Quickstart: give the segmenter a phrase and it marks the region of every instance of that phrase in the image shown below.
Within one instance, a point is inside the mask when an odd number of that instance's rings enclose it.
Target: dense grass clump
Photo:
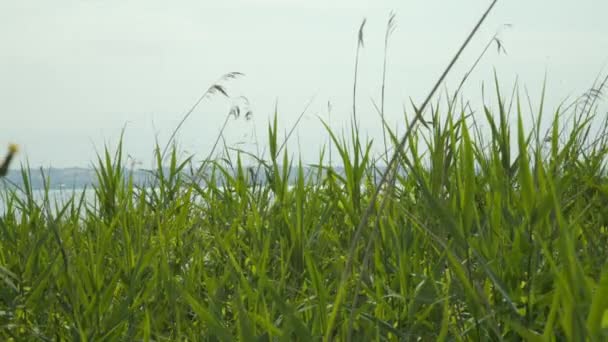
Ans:
[[[398,151],[394,176],[379,189],[378,174],[384,171],[387,160],[370,156],[372,143],[361,141],[354,125],[348,140],[328,131],[339,154],[341,168],[332,167],[322,153],[317,165],[306,168],[280,145],[276,120],[268,126],[269,155],[252,166],[243,164],[242,154],[196,166],[190,158],[179,162],[175,150],[169,156],[169,167],[163,167],[160,149],[154,178],[144,187],[132,184],[120,147],[113,156],[107,150],[97,164],[98,179],[94,200],[86,201],[84,193],[76,193],[64,203],[55,203],[47,196],[37,202],[24,170],[22,188],[2,187],[6,209],[0,220],[0,340],[236,340],[247,341],[296,340],[458,340],[605,340],[608,336],[608,193],[606,171],[608,139],[606,122],[597,123],[592,105],[557,108],[547,132],[541,131],[542,105],[535,114],[523,110],[518,97],[506,101],[496,86],[497,108],[484,107],[477,116],[449,104],[424,112],[430,123],[414,125],[404,147]],[[387,139],[398,145],[396,134],[386,127]],[[531,129],[524,129],[524,118],[533,117]],[[202,169],[194,178],[186,169]],[[363,229],[355,239],[355,231],[363,222]],[[407,119],[423,113],[404,113]]]

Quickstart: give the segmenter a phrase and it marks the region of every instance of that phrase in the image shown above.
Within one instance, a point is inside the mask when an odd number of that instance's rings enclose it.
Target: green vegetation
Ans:
[[[244,164],[245,153],[196,165],[190,157],[180,162],[176,149],[168,149],[168,167],[164,166],[162,149],[157,147],[157,169],[148,187],[134,186],[120,147],[99,157],[96,167],[98,178],[94,201],[85,201],[84,190],[63,203],[53,202],[47,188],[43,201],[36,200],[26,171],[22,171],[23,188],[2,187],[0,193],[7,208],[0,218],[0,340],[143,340],[274,341],[359,340],[363,341],[460,340],[602,341],[608,339],[608,180],[605,167],[608,154],[608,120],[598,123],[596,101],[605,81],[585,98],[546,114],[542,102],[537,110],[525,110],[516,87],[508,98],[495,83],[496,107],[484,106],[476,117],[467,106],[439,102],[427,111],[426,104],[404,115],[409,128],[403,140],[385,125],[385,158],[372,158],[372,142],[362,141],[355,123],[347,136],[339,136],[327,128],[343,169],[334,169],[321,151],[315,173],[305,175],[303,162],[291,158],[279,136],[276,119],[268,125],[268,157],[260,156],[254,168]],[[547,131],[541,130],[543,115],[551,120]],[[265,182],[252,182],[252,173],[264,175]],[[187,176],[186,169],[199,170],[198,177]],[[523,118],[531,118],[532,127],[526,131]],[[295,184],[288,181],[293,169],[297,172]]]
[[[434,126],[418,126],[399,155],[395,183],[383,187],[358,240],[352,238],[377,187],[377,169],[369,154],[371,144],[360,141],[354,128],[349,142],[332,134],[333,142],[339,151],[344,172],[337,172],[319,158],[318,172],[306,177],[301,162],[289,160],[287,151],[278,147],[276,122],[268,126],[270,162],[260,163],[258,170],[267,175],[267,184],[254,184],[240,158],[210,164],[205,188],[193,182],[182,172],[191,161],[179,162],[173,149],[169,170],[162,169],[159,149],[155,191],[145,191],[130,184],[120,147],[113,157],[108,151],[97,163],[99,182],[93,203],[84,203],[84,195],[76,194],[63,205],[55,205],[47,198],[36,202],[24,171],[24,189],[2,189],[7,208],[0,222],[0,339],[5,340],[43,339],[84,340],[198,340],[204,335],[209,340],[317,340],[329,335],[329,339],[402,340],[419,336],[426,340],[528,339],[533,340],[604,340],[608,335],[608,220],[605,163],[608,150],[608,128],[605,123],[592,135],[592,105],[556,109],[549,134],[543,135],[537,124],[527,133],[522,126],[523,110],[517,95],[512,106],[500,99],[497,112],[484,107],[490,137],[484,137],[475,118],[448,106],[441,118],[439,105],[431,113]],[[299,173],[295,185],[285,181],[294,162]],[[518,121],[516,129],[509,127],[510,107]],[[349,257],[354,261],[345,281],[341,282]],[[338,292],[345,293],[338,307],[335,302]],[[534,122],[541,122],[542,105]],[[511,140],[519,151],[513,155]]]

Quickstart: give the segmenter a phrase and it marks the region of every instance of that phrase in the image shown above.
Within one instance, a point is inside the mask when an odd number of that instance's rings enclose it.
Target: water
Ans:
[[[93,203],[95,199],[95,193],[93,189],[89,188],[87,189],[54,189],[48,191],[48,198],[51,210],[55,210],[56,206],[60,208],[64,205],[71,199],[79,200],[84,190],[84,199],[85,203]],[[5,190],[0,189],[0,215],[4,215],[6,213],[7,203],[7,196],[9,196]],[[45,190],[33,190],[33,196],[36,203],[41,204],[43,203],[45,196]],[[17,196],[24,201],[27,197],[23,192],[16,191]]]

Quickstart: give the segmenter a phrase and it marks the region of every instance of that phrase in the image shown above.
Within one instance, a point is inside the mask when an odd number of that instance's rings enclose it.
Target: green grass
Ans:
[[[546,112],[543,93],[537,110],[521,101],[517,88],[506,98],[495,81],[495,107],[484,106],[473,114],[468,106],[450,100],[428,107],[449,66],[423,105],[403,114],[408,132],[401,137],[384,124],[382,155],[372,155],[374,141],[362,141],[354,108],[350,132],[341,136],[325,125],[333,149],[338,152],[331,166],[323,149],[313,172],[286,150],[288,136],[280,140],[276,116],[268,125],[268,155],[252,155],[243,151],[213,159],[223,133],[203,163],[178,159],[178,150],[168,148],[156,147],[156,169],[148,185],[134,185],[120,143],[114,152],[106,149],[96,163],[97,178],[93,200],[86,200],[85,189],[63,202],[53,201],[47,185],[42,201],[32,188],[28,171],[22,171],[23,187],[0,187],[6,209],[0,218],[0,340],[249,341],[304,341],[327,340],[389,341],[415,340],[602,341],[608,339],[608,194],[608,121],[599,121],[596,102],[606,82],[597,85],[587,97]],[[212,85],[179,125],[210,92],[229,96],[223,85]],[[384,84],[377,116],[384,123]],[[385,51],[394,21],[391,14],[385,40]],[[253,183],[251,174],[259,174],[267,182]],[[357,46],[363,46],[362,24]],[[546,133],[540,125],[549,124]]]
[[[525,113],[516,94],[511,114],[497,86],[498,109],[483,108],[486,115],[478,122],[464,111],[434,105],[431,127],[417,126],[398,156],[399,171],[393,185],[383,187],[358,240],[352,238],[377,188],[378,165],[370,157],[371,143],[360,141],[353,127],[352,141],[330,133],[345,169],[342,173],[325,164],[322,153],[315,174],[306,177],[301,161],[289,159],[287,149],[279,149],[276,121],[268,125],[270,157],[258,167],[270,180],[265,184],[254,184],[240,158],[209,163],[205,187],[191,182],[184,171],[193,161],[178,162],[175,149],[169,155],[169,168],[162,168],[159,148],[154,191],[144,191],[131,183],[120,148],[113,155],[108,151],[97,161],[98,184],[90,204],[78,193],[61,206],[48,199],[36,202],[25,171],[23,189],[2,188],[7,208],[0,222],[0,340],[234,340],[346,340],[404,340],[420,337],[424,340],[605,340],[608,336],[608,192],[605,168],[608,145],[606,123],[597,128],[591,106],[556,109],[547,135],[536,125],[526,132],[522,124]],[[298,180],[290,186],[287,176],[295,168]],[[344,273],[348,258],[352,259],[352,271]],[[514,128],[508,124],[511,115],[519,120]],[[397,136],[387,128],[387,134],[396,143]],[[339,292],[345,293],[341,304],[335,299]],[[541,108],[533,116],[540,122]]]

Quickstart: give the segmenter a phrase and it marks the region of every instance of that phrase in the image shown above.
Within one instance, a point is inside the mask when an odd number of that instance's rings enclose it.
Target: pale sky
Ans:
[[[337,132],[346,127],[351,116],[353,71],[358,28],[363,18],[367,18],[364,36],[366,45],[361,54],[358,113],[364,133],[381,147],[380,123],[370,99],[379,100],[385,25],[391,9],[396,13],[396,29],[389,44],[386,113],[389,123],[403,128],[401,105],[411,98],[419,105],[490,1],[470,0],[335,1],[309,0],[171,1],[141,0],[16,1],[0,0],[0,153],[10,141],[22,146],[18,162],[29,161],[31,166],[88,167],[106,142],[113,146],[125,126],[125,151],[143,163],[142,167],[150,167],[155,138],[163,145],[181,118],[204,91],[226,72],[242,72],[247,76],[226,85],[233,96],[247,96],[254,114],[251,120],[230,121],[226,135],[227,143],[255,152],[254,131],[264,150],[268,122],[278,101],[280,129],[288,130],[311,97],[315,99],[292,139],[289,150],[307,162],[315,162],[328,137],[317,115],[329,121]],[[465,98],[480,102],[482,81],[491,82],[495,67],[506,92],[517,77],[530,91],[533,100],[538,102],[543,78],[547,74],[547,104],[552,108],[568,96],[577,96],[589,89],[598,73],[608,73],[608,19],[608,0],[501,0],[448,78],[446,86],[452,90],[494,33],[507,24],[513,25],[499,34],[508,54],[498,54],[494,47],[488,52],[465,88]],[[202,158],[207,155],[229,110],[230,102],[217,98],[202,103],[177,135],[181,148]],[[327,116],[327,101],[332,103],[331,119]]]

